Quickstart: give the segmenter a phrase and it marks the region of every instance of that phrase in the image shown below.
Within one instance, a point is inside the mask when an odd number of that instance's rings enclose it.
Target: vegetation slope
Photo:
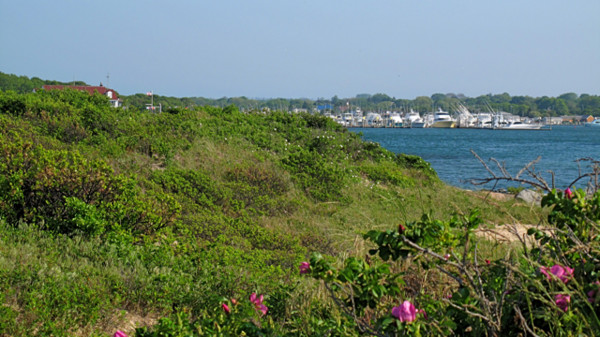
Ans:
[[[19,94],[11,91],[0,91],[0,323],[0,335],[19,336],[107,336],[118,328],[133,334],[134,327],[157,322],[157,318],[182,313],[193,316],[219,310],[224,298],[246,298],[251,293],[265,294],[271,325],[289,335],[316,335],[344,322],[320,290],[310,290],[306,282],[299,279],[297,266],[314,250],[338,259],[365,253],[362,234],[371,229],[388,228],[419,219],[424,212],[441,219],[479,207],[487,223],[538,222],[538,214],[512,201],[489,203],[476,193],[460,190],[441,183],[428,163],[417,157],[392,153],[323,117],[307,114],[240,112],[235,106],[176,109],[160,114],[109,107],[106,97],[69,90]]]

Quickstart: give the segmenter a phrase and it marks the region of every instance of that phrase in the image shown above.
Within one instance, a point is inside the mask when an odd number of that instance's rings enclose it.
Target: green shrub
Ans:
[[[526,188],[522,186],[516,187],[508,186],[507,189],[508,193],[516,195],[517,194],[525,189]]]
[[[197,170],[186,170],[170,167],[165,170],[156,170],[151,173],[150,179],[161,186],[163,190],[184,196],[201,206],[209,208],[213,208],[217,205],[223,205],[226,199],[226,195],[221,186],[207,175]]]
[[[178,205],[165,198],[160,204],[166,206],[152,209],[151,199],[142,199],[133,181],[117,174],[103,161],[89,161],[77,152],[46,150],[29,142],[18,141],[13,142],[0,142],[0,215],[6,218],[9,223],[17,224],[20,220],[42,224],[47,229],[61,233],[70,234],[80,231],[90,235],[100,234],[107,228],[115,227],[147,233],[173,221],[177,217]]]
[[[26,112],[27,106],[23,95],[20,95],[13,91],[0,91],[0,113],[13,115],[18,116],[22,115]]]
[[[388,183],[392,185],[403,187],[409,187],[414,185],[414,180],[404,175],[394,163],[385,162],[387,163],[381,163],[378,165],[370,164],[372,165],[364,165],[359,168],[371,181],[375,182]]]
[[[320,153],[300,149],[292,152],[286,157],[282,161],[285,168],[292,173],[293,178],[305,191],[310,196],[318,201],[343,201],[343,197],[342,190],[348,174],[336,164],[338,163],[329,162],[327,157],[322,156]]]
[[[431,178],[437,178],[437,174],[430,164],[418,156],[413,155],[409,155],[400,153],[395,156],[395,160],[398,165],[402,167],[418,170],[423,173],[427,176]]]
[[[342,132],[347,130],[330,118],[325,116],[306,113],[300,115],[306,122],[306,126],[310,128],[314,128],[318,129],[336,131]]]

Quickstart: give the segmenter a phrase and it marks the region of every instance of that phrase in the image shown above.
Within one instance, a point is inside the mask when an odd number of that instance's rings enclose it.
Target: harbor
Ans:
[[[507,112],[495,111],[472,113],[463,105],[459,105],[452,114],[439,108],[435,111],[427,112],[422,114],[411,109],[405,111],[369,112],[363,113],[360,109],[356,109],[351,112],[338,113],[338,114],[327,113],[323,114],[343,126],[349,128],[419,128],[478,129],[501,130],[537,130],[544,131],[551,130],[553,126],[562,125],[573,125],[600,126],[600,119],[595,119],[591,116],[572,116],[533,118],[518,116]]]

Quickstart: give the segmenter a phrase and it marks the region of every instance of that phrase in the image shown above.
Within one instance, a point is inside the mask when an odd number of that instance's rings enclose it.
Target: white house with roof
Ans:
[[[102,95],[107,96],[112,107],[122,107],[122,101],[115,90],[105,87],[101,83],[100,86],[87,86],[65,85],[44,85],[42,88],[45,90],[58,90],[71,89],[88,92],[91,95],[98,93]]]

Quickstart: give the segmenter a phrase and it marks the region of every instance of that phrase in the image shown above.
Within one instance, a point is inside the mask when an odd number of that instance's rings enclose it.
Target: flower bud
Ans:
[[[398,232],[399,234],[403,234],[403,233],[406,229],[402,224],[398,224]]]

